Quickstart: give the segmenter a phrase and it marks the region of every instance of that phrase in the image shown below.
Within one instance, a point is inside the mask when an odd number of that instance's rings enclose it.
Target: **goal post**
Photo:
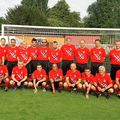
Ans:
[[[9,44],[9,40],[13,37],[15,38],[18,44],[23,40],[28,42],[26,43],[30,44],[31,43],[31,39],[34,38],[35,38],[40,42],[41,39],[47,39],[48,43],[49,41],[49,46],[52,47],[52,42],[54,41],[58,41],[60,47],[65,43],[65,39],[68,37],[72,39],[71,44],[74,44],[77,48],[79,45],[80,40],[85,40],[86,44],[86,45],[90,50],[93,46],[94,48],[94,42],[96,39],[100,39],[101,42],[103,47],[105,48],[107,54],[107,56],[109,52],[114,46],[114,44],[116,40],[120,40],[120,29],[116,28],[82,28],[64,27],[58,27],[40,26],[36,26],[20,25],[16,25],[2,24],[1,29],[2,27],[1,36],[2,37],[6,37],[8,38],[8,42]],[[107,70],[109,71],[110,69],[110,65],[108,57],[107,57],[105,61],[105,66],[107,66]]]

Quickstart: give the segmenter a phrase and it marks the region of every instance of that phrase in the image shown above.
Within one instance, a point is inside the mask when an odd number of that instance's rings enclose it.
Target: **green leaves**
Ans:
[[[93,3],[93,4],[89,6],[87,12],[88,10],[88,16],[84,18],[84,21],[85,27],[94,27],[103,28],[101,27],[106,28],[116,28],[120,27],[119,21],[120,15],[120,1],[118,0],[115,1],[111,0],[98,0],[98,1]]]

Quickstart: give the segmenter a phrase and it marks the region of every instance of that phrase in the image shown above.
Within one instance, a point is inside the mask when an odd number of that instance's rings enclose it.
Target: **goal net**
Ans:
[[[32,38],[36,38],[38,43],[38,46],[41,39],[47,39],[48,43],[49,43],[49,47],[52,47],[52,42],[54,41],[58,41],[60,47],[65,43],[65,39],[68,37],[71,38],[72,42],[70,43],[73,44],[77,47],[75,48],[79,47],[79,44],[80,40],[85,40],[86,44],[86,48],[87,46],[90,50],[93,46],[94,48],[94,42],[96,39],[100,39],[101,42],[103,47],[105,48],[107,54],[110,53],[109,52],[114,46],[115,41],[120,39],[120,29],[102,28],[78,28],[60,27],[54,27],[36,26],[35,26],[17,25],[13,25],[3,24],[2,27],[1,37],[5,37],[7,39],[8,45],[11,38],[15,38],[17,42],[18,46],[20,42],[24,40],[25,41],[30,45],[31,41]],[[110,65],[109,61],[108,56],[107,56],[105,62],[105,67],[106,65],[108,72],[110,69]]]

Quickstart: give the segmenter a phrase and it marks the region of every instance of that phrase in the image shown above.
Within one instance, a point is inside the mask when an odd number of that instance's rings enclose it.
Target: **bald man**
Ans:
[[[70,70],[67,71],[66,78],[66,82],[64,84],[64,88],[71,92],[73,92],[71,91],[75,89],[77,93],[78,92],[81,90],[82,86],[81,82],[80,84],[81,80],[81,73],[76,69],[77,67],[75,63],[72,63],[70,66]]]
[[[78,69],[81,73],[84,72],[84,71],[87,66],[90,55],[90,50],[89,52],[88,48],[85,47],[85,42],[86,41],[82,40],[80,42],[80,46],[77,50],[76,48],[75,56],[77,64],[77,67]]]
[[[52,69],[49,73],[49,78],[52,89],[52,93],[55,94],[57,88],[58,92],[60,92],[61,92],[61,91],[63,87],[63,74],[61,69],[59,69],[57,64],[53,64],[52,67]]]

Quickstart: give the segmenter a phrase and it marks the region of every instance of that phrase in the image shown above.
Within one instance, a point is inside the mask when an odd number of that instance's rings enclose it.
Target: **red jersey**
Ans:
[[[106,53],[104,48],[99,48],[101,49],[96,48],[92,48],[91,51],[91,62],[97,62],[101,63],[104,62],[105,56],[106,58]]]
[[[77,70],[76,70],[73,72],[72,70],[68,70],[66,76],[67,77],[69,77],[69,80],[71,84],[76,84],[76,83],[81,77],[81,75],[79,71]]]
[[[34,60],[38,60],[38,48],[36,47],[32,47],[32,46],[28,48],[29,53],[30,51],[31,59]]]
[[[89,48],[78,48],[75,53],[76,61],[76,62],[80,64],[84,64],[88,63],[89,57],[90,57],[90,53],[88,49]]]
[[[120,50],[118,50],[114,49],[110,51],[109,56],[111,64],[120,65]]]
[[[97,73],[95,77],[95,81],[97,82],[100,87],[104,88],[108,86],[108,85],[112,83],[112,81],[110,77],[106,72],[104,76],[100,75],[102,74]]]
[[[54,80],[58,79],[62,76],[63,78],[63,74],[61,69],[57,69],[57,71],[51,70],[49,73],[49,79],[53,79]]]
[[[14,67],[12,71],[12,75],[15,75],[15,79],[18,81],[24,80],[23,79],[26,75],[27,77],[27,71],[26,67],[21,68],[23,69],[18,68],[18,66],[17,66],[15,67]]]
[[[43,68],[41,71],[35,70],[33,74],[35,80],[36,79],[38,81],[44,78],[46,78],[46,72]]]
[[[116,73],[116,78],[119,79],[120,82],[120,71],[119,69]]]
[[[47,47],[39,47],[38,50],[38,60],[48,60],[49,55],[50,53],[50,49]]]
[[[3,75],[8,74],[8,71],[7,66],[3,65],[0,67],[0,80],[5,76]]]
[[[20,60],[22,60],[25,64],[31,56],[30,55],[30,51],[29,53],[28,49],[27,49],[21,48],[23,49],[19,49],[17,56],[19,59]]]
[[[61,48],[62,53],[63,57],[62,56],[63,60],[74,60],[75,49],[74,45],[63,45]]]
[[[7,46],[4,47],[0,46],[0,59],[3,57],[1,57],[3,54],[4,58],[6,56]]]
[[[62,53],[61,50],[58,49],[54,50],[56,49],[51,49],[49,59],[50,57],[49,61],[52,63],[60,63],[62,57]]]
[[[9,46],[8,48],[7,46],[6,56],[6,60],[12,62],[16,62],[17,61],[17,57],[18,47],[17,46],[13,47]]]
[[[86,76],[86,74],[84,73],[82,73],[82,80],[84,80],[89,83],[92,84],[95,82],[95,78],[91,73],[90,76]]]

